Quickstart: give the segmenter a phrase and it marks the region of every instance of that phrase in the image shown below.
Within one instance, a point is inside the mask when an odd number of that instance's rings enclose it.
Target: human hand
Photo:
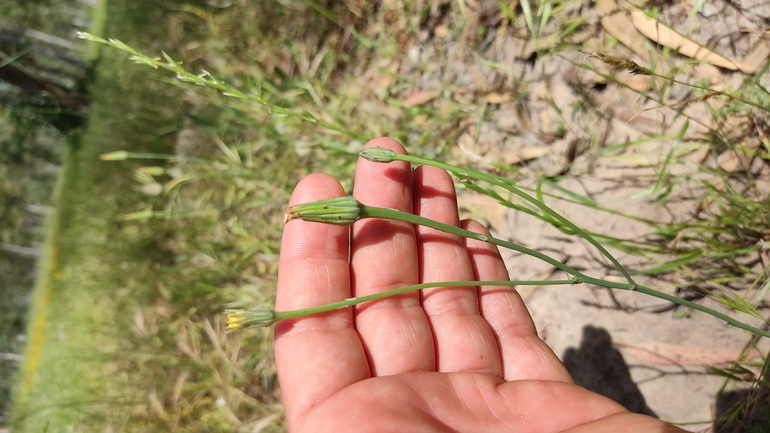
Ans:
[[[275,325],[275,354],[289,428],[297,432],[563,432],[676,432],[683,431],[649,417],[628,413],[617,403],[575,385],[562,363],[537,334],[531,318],[517,291],[501,287],[430,288],[313,316],[282,321]],[[508,279],[506,268],[495,246],[396,221],[369,219],[355,223],[350,236],[347,227],[294,220],[285,225],[281,251],[276,310],[281,311],[310,307],[423,282]],[[444,170],[423,166],[412,172],[407,162],[379,163],[358,161],[353,194],[363,204],[398,209],[488,235],[481,223],[459,220],[453,181]],[[328,175],[314,174],[303,179],[292,194],[291,205],[345,195],[340,183]],[[366,147],[386,147],[405,154],[403,147],[391,139],[383,138],[370,141]]]

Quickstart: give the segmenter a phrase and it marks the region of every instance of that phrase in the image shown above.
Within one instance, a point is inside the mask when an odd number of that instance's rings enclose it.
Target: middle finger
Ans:
[[[436,348],[437,372],[480,372],[502,377],[502,369],[497,342],[491,329],[480,313],[477,286],[426,289],[422,291],[423,307],[433,330]],[[474,281],[475,277],[470,257],[460,237],[418,225],[416,232],[422,282],[461,281]],[[415,214],[457,227],[460,223],[454,186],[451,177],[443,170],[427,166],[422,166],[415,170],[413,181],[414,207]]]

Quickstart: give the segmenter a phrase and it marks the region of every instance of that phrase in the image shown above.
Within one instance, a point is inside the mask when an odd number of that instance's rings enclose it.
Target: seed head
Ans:
[[[368,148],[363,150],[358,154],[362,157],[370,161],[375,162],[389,163],[395,160],[396,152],[390,149],[382,147],[376,147],[372,148]]]
[[[252,310],[232,309],[224,310],[227,321],[226,332],[235,331],[255,327],[265,327],[270,326],[275,323],[276,319],[274,310],[267,308],[260,308]]]
[[[363,216],[364,208],[353,196],[344,196],[335,198],[322,200],[314,202],[296,205],[289,208],[285,216],[284,224],[294,219],[338,225],[351,225]]]
[[[654,74],[651,69],[643,67],[631,60],[626,58],[608,55],[600,53],[580,50],[582,53],[587,55],[590,57],[595,58],[605,63],[630,73],[633,75],[644,75],[649,76]]]

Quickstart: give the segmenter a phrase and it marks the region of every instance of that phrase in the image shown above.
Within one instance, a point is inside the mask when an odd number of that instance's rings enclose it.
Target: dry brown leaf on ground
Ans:
[[[501,104],[513,100],[512,95],[508,94],[504,94],[493,92],[484,96],[484,102],[491,104]]]
[[[633,356],[642,361],[653,364],[672,365],[714,365],[723,363],[734,362],[743,354],[743,348],[712,348],[693,346],[678,345],[653,342],[642,342],[631,345],[626,345],[626,348]],[[755,349],[748,353],[748,358],[761,358],[761,354]]]
[[[763,67],[770,53],[770,38],[764,36],[756,41],[749,51],[744,56],[741,61],[742,64],[752,69],[752,71],[756,71]]]
[[[619,6],[615,0],[596,0],[595,5],[599,15],[601,17],[617,12],[619,10]]]
[[[439,91],[435,90],[419,90],[409,95],[401,101],[402,106],[407,108],[424,104],[434,99],[439,95]]]
[[[548,147],[525,147],[506,152],[503,156],[504,163],[508,165],[514,165],[541,157],[547,154],[552,150]]]
[[[659,44],[677,51],[682,55],[700,60],[726,69],[735,70],[740,70],[747,73],[753,73],[757,70],[748,65],[745,65],[739,62],[732,61],[704,47],[654,19],[649,17],[642,10],[632,10],[631,14],[634,26],[643,34],[652,40]]]

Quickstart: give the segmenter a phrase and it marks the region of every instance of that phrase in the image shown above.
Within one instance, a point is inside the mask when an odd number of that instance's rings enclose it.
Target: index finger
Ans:
[[[368,362],[358,335],[354,329],[351,309],[344,309],[297,319],[281,321],[275,325],[275,355],[289,427],[310,408],[351,384],[370,377]],[[350,277],[348,261],[349,229],[345,227],[295,220],[285,224],[280,254],[276,310],[283,311],[323,305],[350,297]],[[314,201],[344,195],[344,191],[337,180],[325,174],[314,174],[303,179],[292,194],[290,205]]]

